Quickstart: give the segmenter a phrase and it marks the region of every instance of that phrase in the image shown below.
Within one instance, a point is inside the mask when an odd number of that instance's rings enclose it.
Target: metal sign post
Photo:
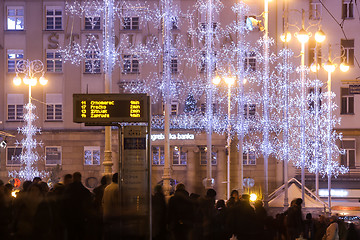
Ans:
[[[119,231],[122,239],[152,239],[151,204],[151,164],[150,160],[151,138],[150,97],[145,94],[74,94],[73,99],[74,106],[73,121],[79,123],[85,123],[86,126],[118,126],[119,172],[119,188],[121,203],[121,209],[119,218]]]

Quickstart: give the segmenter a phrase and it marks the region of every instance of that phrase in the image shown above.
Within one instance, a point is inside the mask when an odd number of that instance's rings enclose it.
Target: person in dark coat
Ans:
[[[347,233],[347,237],[346,240],[356,240],[360,239],[360,237],[357,232],[355,228],[355,227],[354,223],[350,223],[348,229]]]
[[[231,236],[230,233],[229,229],[226,223],[228,212],[228,210],[225,204],[225,201],[223,200],[218,200],[215,206],[216,212],[214,224],[214,228],[215,232],[214,235],[214,239],[219,240],[229,240]]]
[[[68,185],[65,189],[63,202],[64,206],[63,208],[67,231],[67,239],[71,240],[75,240],[88,239],[86,234],[89,234],[88,228],[88,220],[90,216],[91,212],[92,202],[92,197],[90,191],[84,187],[81,181],[81,173],[76,171],[73,175],[73,182]]]
[[[153,239],[156,240],[166,240],[167,235],[166,226],[167,208],[165,198],[162,187],[161,185],[156,185],[154,189],[154,194],[152,197],[152,231]]]
[[[94,207],[94,214],[95,212],[94,219],[93,218],[94,223],[97,227],[95,230],[96,239],[100,240],[102,239],[103,231],[103,216],[102,201],[105,189],[108,184],[108,176],[103,176],[101,179],[100,183],[102,183],[100,185],[93,189],[94,199],[93,203]]]
[[[191,201],[189,197],[189,193],[185,189],[185,185],[180,183],[176,185],[176,190],[173,196],[170,198],[168,208],[168,217],[169,229],[174,240],[188,240],[190,235],[191,229],[193,225],[193,219],[192,210],[193,210]]]
[[[311,240],[313,240],[315,236],[315,223],[313,219],[312,220],[312,215],[311,213],[307,213],[306,216],[306,220],[304,222],[304,233],[303,237],[306,239]]]
[[[265,239],[264,237],[265,229],[265,225],[267,217],[267,213],[264,207],[263,206],[263,202],[260,200],[256,200],[254,204],[255,210],[255,214],[256,234],[258,239]]]
[[[302,233],[303,229],[302,209],[301,208],[302,200],[301,198],[297,198],[291,202],[291,205],[285,213],[286,217],[286,224],[288,239],[290,240],[294,240],[299,237]]]
[[[239,239],[256,239],[257,234],[255,230],[256,227],[255,222],[256,221],[254,208],[250,205],[250,198],[249,194],[242,194],[239,205],[238,206],[234,208],[235,214],[235,222],[236,226],[235,231],[234,233],[238,240]]]
[[[199,203],[200,213],[202,217],[202,231],[203,231],[202,235],[202,239],[207,240],[215,239],[214,238],[214,234],[218,226],[214,226],[214,222],[216,214],[215,203],[216,191],[213,189],[208,189],[205,197],[200,198]]]

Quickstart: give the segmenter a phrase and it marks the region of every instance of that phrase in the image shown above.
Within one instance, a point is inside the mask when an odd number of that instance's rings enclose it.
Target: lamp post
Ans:
[[[36,146],[36,141],[32,138],[38,130],[37,128],[33,126],[33,122],[36,117],[32,110],[36,107],[32,103],[32,87],[36,86],[38,81],[42,85],[46,85],[48,81],[44,76],[44,67],[43,63],[39,60],[22,60],[16,63],[15,69],[16,75],[12,82],[18,87],[22,82],[28,86],[28,103],[26,106],[27,112],[24,118],[27,124],[21,131],[26,135],[26,139],[22,141],[23,148],[23,152],[21,156],[21,163],[26,166],[18,172],[20,178],[28,180],[32,180],[35,176],[39,176],[40,172],[35,168],[33,166],[38,159],[37,155],[33,153],[33,150]]]
[[[300,54],[301,58],[300,72],[301,90],[300,121],[300,127],[301,131],[300,140],[300,147],[301,169],[301,186],[302,198],[303,202],[302,205],[305,206],[305,165],[306,145],[305,126],[306,104],[306,88],[305,69],[306,71],[305,62],[305,44],[309,41],[311,34],[305,28],[305,12],[303,8],[301,12],[302,16],[302,22],[301,27],[299,31],[295,33],[295,36],[301,44],[301,50]],[[288,174],[287,163],[285,163],[284,172],[285,191],[284,204],[284,208],[288,203],[288,187],[287,183],[288,179]],[[288,43],[291,39],[291,35],[288,31],[288,27],[289,23],[287,21],[288,14],[288,10],[286,7],[286,25],[285,32],[282,34],[281,39],[283,42]],[[315,40],[319,43],[325,41],[325,34],[320,30],[318,30],[315,35]]]
[[[327,164],[326,169],[328,180],[328,202],[329,214],[331,214],[331,176],[332,178],[331,168],[330,164],[332,160],[332,148],[331,144],[332,126],[331,120],[332,122],[332,112],[331,91],[331,75],[335,70],[337,66],[332,62],[336,59],[331,59],[331,46],[329,43],[329,49],[328,60],[326,64],[324,64],[324,69],[327,71],[328,75],[327,86],[328,84],[327,90],[327,94],[328,100],[327,98],[328,109],[327,116],[328,120],[327,129]],[[349,66],[342,62],[340,65],[340,69],[342,72],[346,72],[349,70]]]
[[[226,77],[224,77],[224,80],[228,88],[227,99],[228,97],[228,106],[227,110],[228,114],[227,129],[227,147],[226,145],[227,151],[227,182],[226,180],[227,186],[227,199],[230,199],[230,168],[231,158],[230,160],[231,154],[231,87],[235,82],[235,78],[230,75]],[[213,79],[213,83],[216,85],[220,84],[221,79],[218,75]]]

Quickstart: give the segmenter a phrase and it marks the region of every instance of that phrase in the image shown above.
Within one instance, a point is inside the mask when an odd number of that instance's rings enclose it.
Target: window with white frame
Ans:
[[[353,66],[354,64],[354,58],[355,60],[354,51],[354,39],[341,39],[341,46],[342,56],[346,57],[345,58],[345,61],[348,65]]]
[[[21,121],[23,120],[24,110],[24,95],[22,94],[8,94],[7,97],[7,120],[10,121]]]
[[[140,26],[140,18],[138,17],[124,17],[123,20],[123,29],[126,30],[139,30]]]
[[[341,88],[341,114],[354,114],[354,95],[350,95],[349,92],[349,88]]]
[[[352,0],[343,0],[342,7],[342,19],[350,19],[354,18],[354,2],[356,1]]]
[[[310,3],[310,11],[309,18],[312,20],[317,20],[321,19],[321,12],[322,8],[321,3],[317,0],[311,0]]]
[[[24,30],[24,7],[22,6],[8,6],[7,9],[7,30]]]
[[[131,73],[139,73],[139,61],[136,55],[124,55],[123,59],[124,65],[123,72],[124,74]]]
[[[46,94],[46,120],[49,121],[57,121],[62,120],[62,94]]]
[[[255,151],[250,150],[248,151],[244,151],[243,154],[243,165],[256,165],[256,158]]]
[[[84,146],[84,165],[100,165],[100,146]]]
[[[199,24],[202,30],[206,30],[207,24],[206,24],[208,21],[207,17],[207,13],[205,12],[200,12],[200,22]],[[218,25],[219,20],[219,13],[216,11],[214,11],[212,15],[212,23],[210,27],[212,27],[212,30],[215,31]]]
[[[177,101],[173,100],[172,99],[170,106],[170,112],[171,110],[170,114],[173,116],[174,116],[178,115],[179,107],[179,103]],[[165,116],[165,105],[164,102],[162,106],[163,106],[162,111],[163,109],[163,113]]]
[[[47,146],[49,147],[45,147],[45,151],[46,165],[61,165],[62,159],[62,150],[60,146]]]
[[[62,23],[63,19],[62,14],[63,12],[62,7],[58,6],[47,6],[46,9],[46,30],[62,30]]]
[[[199,147],[200,149],[200,164],[202,165],[206,165],[207,163],[207,147],[205,146],[201,146]],[[212,156],[211,165],[217,165],[217,152],[212,151]]]
[[[256,110],[256,104],[244,104],[244,115],[245,119],[253,119],[255,118]]]
[[[171,60],[170,67],[171,73],[177,73],[178,71],[178,61],[177,56],[173,56],[172,58],[171,56]]]
[[[186,165],[187,163],[187,152],[185,152],[181,146],[173,146],[172,149],[172,155],[173,165]]]
[[[165,158],[164,155],[164,146],[152,146],[152,164],[155,165],[164,165]]]
[[[309,104],[309,109],[311,113],[314,113],[315,111],[315,107],[316,99],[317,97],[318,104],[317,102],[318,110],[322,109],[321,108],[321,98],[322,88],[318,88],[318,93],[316,97],[315,87],[311,87],[310,89],[309,87],[309,93],[310,97]]]
[[[20,166],[21,164],[21,160],[20,162],[22,152],[22,148],[20,147],[7,146],[6,151],[7,155],[6,159],[7,159],[6,165],[16,166]]]
[[[203,115],[207,114],[206,113],[206,103],[201,103],[200,106],[200,110]],[[213,114],[215,115],[217,112],[217,107],[216,103],[213,103]]]
[[[86,30],[100,30],[100,17],[85,17],[84,28]]]
[[[85,55],[85,73],[100,73],[101,71],[101,63],[100,54],[99,50],[91,49],[93,50],[88,50]]]
[[[245,54],[244,69],[247,71],[255,71],[256,69],[256,53],[254,51],[250,51],[246,53]]]
[[[171,23],[173,31],[174,30],[179,29],[179,24],[178,17],[176,16],[172,16],[171,19]]]
[[[345,153],[344,155],[341,155],[341,164],[352,169],[356,168],[356,143],[355,139],[343,139],[342,142],[342,149],[344,149]]]
[[[24,58],[24,54],[22,49],[11,49],[7,50],[7,59],[8,71],[9,73],[14,72],[15,72],[16,68],[16,64]]]
[[[46,66],[47,72],[60,73],[62,72],[62,60],[61,53],[54,49],[47,49],[46,52]]]

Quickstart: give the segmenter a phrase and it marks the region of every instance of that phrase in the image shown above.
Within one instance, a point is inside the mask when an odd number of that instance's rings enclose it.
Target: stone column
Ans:
[[[195,191],[195,187],[197,183],[197,181],[196,176],[199,163],[199,158],[198,160],[196,156],[199,151],[199,148],[197,147],[184,147],[183,150],[187,152],[187,168],[186,175],[187,173],[186,182],[186,188],[189,193],[194,193]]]
[[[226,179],[227,173],[227,159],[225,146],[221,146],[223,147],[217,147],[217,157],[218,155],[217,162],[217,170],[215,174],[214,175],[215,181],[215,185],[214,187],[217,193],[217,199],[222,199],[226,200],[226,186],[227,177]]]

